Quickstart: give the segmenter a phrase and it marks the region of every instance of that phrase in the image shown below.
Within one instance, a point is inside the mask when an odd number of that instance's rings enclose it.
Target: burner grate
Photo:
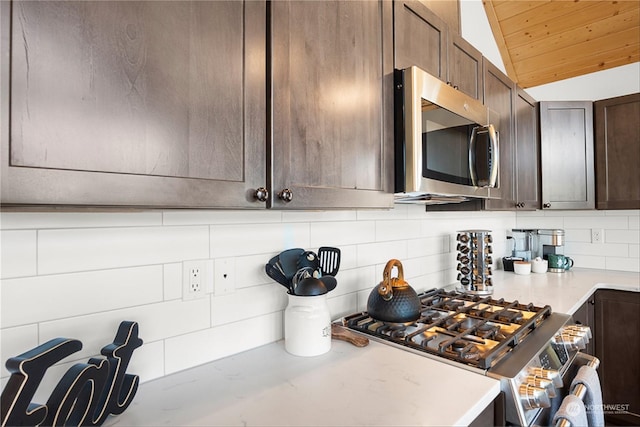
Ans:
[[[389,323],[376,320],[364,312],[347,316],[342,320],[345,326],[377,338],[420,351],[433,354],[483,369],[489,368],[520,343],[552,313],[549,306],[537,307],[532,304],[524,305],[517,301],[507,302],[502,299],[494,299],[489,296],[467,295],[436,288],[419,294],[421,302],[421,315],[417,321],[406,323]]]

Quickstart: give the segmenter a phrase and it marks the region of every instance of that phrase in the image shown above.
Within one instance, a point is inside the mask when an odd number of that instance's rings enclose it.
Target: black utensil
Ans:
[[[280,264],[279,259],[279,255],[276,255],[269,260],[268,264],[270,264],[274,266],[284,275],[284,272],[281,265]]]
[[[267,275],[278,283],[284,286],[288,289],[291,289],[290,282],[282,272],[277,266],[268,262],[265,266],[265,271]]]
[[[305,268],[310,268],[314,271],[318,270],[320,266],[318,256],[315,252],[311,251],[304,251],[300,256],[298,260],[298,269]]]
[[[321,277],[320,276],[319,280],[322,281],[325,286],[327,290],[327,292],[329,292],[336,288],[337,284],[337,282],[336,278],[330,275],[325,275]]]
[[[283,251],[279,255],[279,263],[282,269],[282,270],[288,281],[291,281],[293,277],[298,270],[298,261],[301,255],[305,252],[304,249],[298,248],[294,248]]]
[[[315,296],[325,294],[328,292],[326,287],[323,282],[319,279],[312,277],[307,277],[298,283],[296,287],[296,291],[295,295],[302,296]]]
[[[321,271],[323,276],[326,275],[335,276],[339,270],[341,255],[340,249],[333,247],[320,247],[318,251],[318,258]]]

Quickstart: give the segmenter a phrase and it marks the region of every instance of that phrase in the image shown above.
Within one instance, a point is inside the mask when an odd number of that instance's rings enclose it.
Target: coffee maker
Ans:
[[[535,257],[537,237],[536,239],[537,230],[531,229],[512,229],[511,236],[506,237],[513,240],[512,258],[516,259],[520,259],[528,261]]]
[[[563,254],[564,248],[564,230],[560,229],[512,229],[511,236],[507,237],[515,242],[513,244],[512,256],[516,258],[521,258],[528,261],[537,257],[548,259],[548,254]]]
[[[547,260],[549,254],[563,254],[564,250],[564,238],[565,232],[561,229],[538,229],[537,234],[536,257],[540,257]]]

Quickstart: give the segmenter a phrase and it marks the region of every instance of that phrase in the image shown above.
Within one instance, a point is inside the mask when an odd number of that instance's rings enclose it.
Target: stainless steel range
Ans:
[[[588,363],[597,367],[597,359],[579,352],[586,344],[591,336],[590,328],[573,324],[570,316],[552,312],[549,306],[540,307],[481,296],[464,294],[438,289],[432,289],[418,295],[421,301],[420,318],[413,323],[389,323],[374,319],[365,312],[353,314],[343,318],[340,322],[350,329],[365,334],[373,339],[430,357],[439,358],[444,361],[500,380],[502,391],[505,395],[505,416],[508,424],[525,425],[548,425],[555,410],[559,407],[579,366]]]

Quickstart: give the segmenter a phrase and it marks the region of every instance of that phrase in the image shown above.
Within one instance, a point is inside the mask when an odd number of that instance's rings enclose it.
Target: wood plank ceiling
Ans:
[[[484,7],[509,77],[525,88],[536,86],[640,61],[640,0],[601,1],[589,0],[483,0]]]

